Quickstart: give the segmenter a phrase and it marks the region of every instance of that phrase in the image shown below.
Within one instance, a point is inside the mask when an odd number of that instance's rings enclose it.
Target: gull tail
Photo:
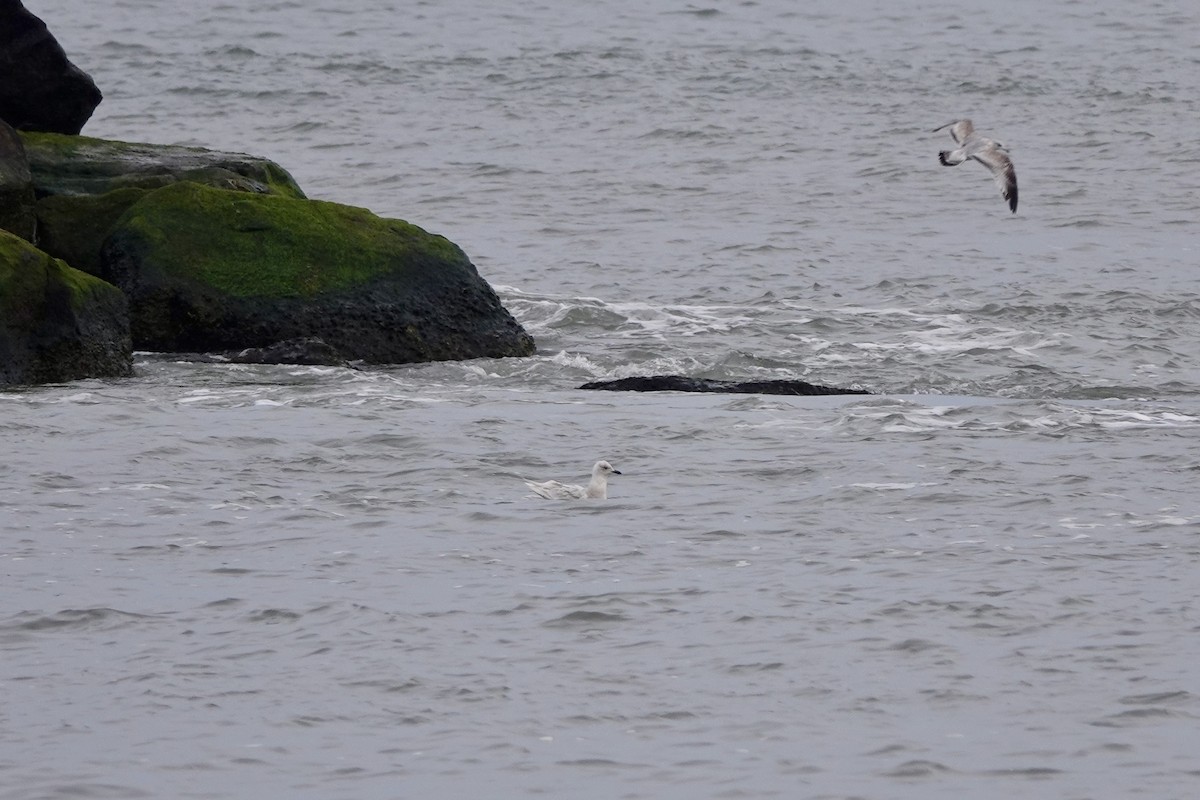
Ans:
[[[945,166],[954,166],[959,164],[966,160],[962,150],[956,150],[954,151],[940,151],[938,155],[940,163]]]

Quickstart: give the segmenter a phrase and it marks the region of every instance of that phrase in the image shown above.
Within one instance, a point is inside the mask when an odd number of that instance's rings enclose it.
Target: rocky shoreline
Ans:
[[[363,209],[308,198],[285,168],[265,158],[190,147],[112,141],[78,135],[103,96],[90,78],[72,64],[46,27],[17,0],[0,0],[0,65],[12,65],[0,90],[0,355],[0,385],[130,375],[133,349],[200,352],[255,350],[265,356],[294,354],[285,342],[322,340],[327,360],[383,364],[532,355],[536,346],[459,247],[406,221],[381,218]],[[79,315],[74,324],[64,323],[63,302]],[[33,265],[45,295],[34,297]]]

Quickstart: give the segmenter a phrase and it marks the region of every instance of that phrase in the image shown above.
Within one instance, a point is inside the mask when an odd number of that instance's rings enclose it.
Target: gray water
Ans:
[[[0,686],[0,798],[753,798],[1192,798],[1200,789],[1200,612],[1197,608],[1200,300],[1195,283],[1200,192],[1199,12],[1192,3],[840,3],[510,2],[27,0],[106,95],[86,134],[255,152],[283,162],[310,194],[409,220],[460,243],[540,345],[536,358],[361,370],[187,363],[165,354],[139,354],[132,381],[88,381],[0,393]],[[583,381],[665,372],[731,379],[793,378],[868,389],[878,396],[815,398],[578,392]],[[1020,183],[1020,210],[1011,215],[982,166],[939,167],[949,137],[932,128],[964,115],[1010,148]],[[606,503],[551,503],[528,498],[522,478],[582,481],[601,456],[620,468]]]

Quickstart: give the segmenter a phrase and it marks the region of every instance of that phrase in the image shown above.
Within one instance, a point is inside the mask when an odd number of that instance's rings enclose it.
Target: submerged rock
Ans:
[[[189,181],[231,190],[303,198],[304,193],[287,170],[269,159],[244,154],[223,152],[203,148],[128,142],[80,136],[21,132],[38,197],[58,195],[98,195],[124,188],[154,189],[182,181]]]
[[[349,362],[335,349],[319,338],[313,337],[306,337],[276,343],[267,347],[255,348],[248,348],[229,357],[229,362],[247,364],[288,364],[349,367]]]
[[[652,392],[659,391],[725,393],[747,393],[773,395],[798,395],[807,396],[826,395],[871,394],[864,390],[829,387],[796,380],[732,381],[696,378],[686,376],[660,375],[591,382],[583,385],[579,389],[598,390]]]
[[[63,49],[49,32],[44,22],[24,8],[20,0],[0,0],[0,119],[19,129],[78,134],[102,98],[102,94],[90,77],[70,62]]]
[[[116,287],[75,269],[41,251],[11,233],[0,231],[0,385],[60,382],[90,377],[124,377],[132,374],[132,356],[126,298]]]
[[[268,346],[286,340],[317,336],[348,358],[377,364],[530,355],[535,343],[502,306],[494,292],[457,245],[406,222],[381,218],[364,209],[326,202],[224,191],[192,183],[178,183],[146,194],[122,215],[102,248],[100,275],[124,290],[130,299],[133,340],[138,349],[209,352]]]
[[[35,236],[34,191],[31,172],[21,139],[13,128],[0,120],[0,228],[16,234],[22,238],[32,242]]]

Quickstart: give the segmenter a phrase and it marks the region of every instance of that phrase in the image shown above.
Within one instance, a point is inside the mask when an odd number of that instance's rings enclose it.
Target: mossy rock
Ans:
[[[101,247],[116,223],[130,207],[150,191],[142,188],[122,188],[100,195],[55,195],[42,198],[35,205],[38,233],[38,246],[46,252],[76,268],[93,275],[100,275],[101,269],[100,259]]]
[[[126,297],[116,287],[64,264],[11,233],[0,230],[0,385],[61,382],[90,377],[124,377],[132,374],[132,355]]]
[[[13,128],[0,120],[0,229],[9,231],[29,241],[33,241],[35,235],[34,192],[30,168],[21,138]]]
[[[226,191],[191,183],[180,183],[148,193],[124,213],[103,247],[101,275],[123,289],[130,298],[134,346],[148,350],[209,352],[268,346],[286,340],[317,336],[349,358],[377,364],[530,355],[534,341],[507,312],[463,252],[453,243],[407,222],[380,218],[367,210],[333,203]]]
[[[99,195],[123,188],[156,189],[176,182],[190,181],[230,190],[301,198],[305,195],[290,174],[275,162],[255,156],[215,151],[204,148],[127,142],[79,136],[21,131],[32,174],[38,197],[56,195]]]

